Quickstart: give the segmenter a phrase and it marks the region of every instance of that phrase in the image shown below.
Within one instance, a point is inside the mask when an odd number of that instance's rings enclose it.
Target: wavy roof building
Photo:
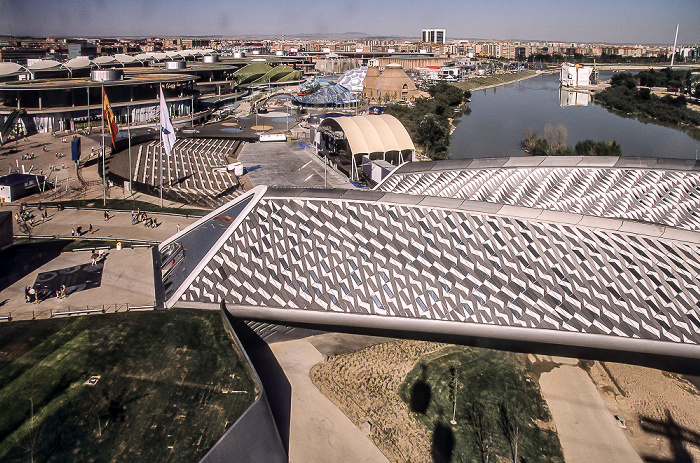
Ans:
[[[700,351],[700,233],[586,216],[457,199],[393,193],[327,190],[273,189],[259,187],[211,214],[159,246],[164,305],[194,307],[225,305],[232,314],[243,318],[321,326],[341,326],[468,343],[511,343],[509,348],[536,349],[546,346],[582,353],[610,352],[648,363],[659,358],[697,368]]]
[[[396,170],[376,188],[380,191],[434,196],[492,203],[617,219],[638,221],[700,232],[700,163],[690,160],[614,157],[522,157],[463,160],[407,164]]]

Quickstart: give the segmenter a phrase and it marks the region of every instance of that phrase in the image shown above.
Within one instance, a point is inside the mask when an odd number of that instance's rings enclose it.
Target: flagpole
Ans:
[[[160,183],[160,207],[163,208],[163,181],[162,176],[163,178],[162,161],[163,161],[162,156],[163,145],[162,136],[163,131],[162,128],[162,119],[163,115],[161,110],[160,113],[160,124],[158,128],[159,129],[160,151],[160,169],[159,173]],[[162,94],[162,85],[159,85],[160,91]],[[160,94],[159,97],[160,99]]]
[[[131,147],[130,126],[130,106],[127,106],[127,125],[128,141],[129,163],[129,176],[130,174],[129,183],[129,190],[130,196],[132,193],[133,174],[132,165]]]
[[[103,206],[106,207],[106,187],[105,164],[105,144],[104,121],[104,112],[105,107],[104,102],[104,94],[105,96],[104,87],[103,81],[101,85],[102,93],[102,119],[101,117],[102,125],[101,123],[102,129],[101,135],[102,141],[102,161],[103,193]]]

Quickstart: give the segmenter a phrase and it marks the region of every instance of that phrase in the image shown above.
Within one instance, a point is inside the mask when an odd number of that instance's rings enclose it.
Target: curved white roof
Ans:
[[[338,79],[338,83],[346,87],[352,92],[361,92],[363,89],[363,82],[365,78],[367,71],[367,67],[358,67],[350,70],[346,72]]]
[[[99,66],[104,66],[111,65],[120,64],[122,63],[113,56],[99,56],[92,61]]]
[[[71,59],[65,63],[65,66],[72,70],[90,68],[94,65],[93,61],[88,58],[82,57],[78,57]]]
[[[142,62],[134,56],[133,56],[125,54],[117,54],[113,56],[118,61],[123,64],[131,64],[137,62]]]
[[[394,116],[383,114],[385,115],[373,115],[346,117],[328,118],[339,125],[345,134],[353,154],[410,150],[416,150],[404,126]]]
[[[66,66],[64,64],[55,60],[48,59],[46,60],[42,60],[38,61],[27,67],[31,71],[35,71],[56,70]]]
[[[23,66],[16,63],[10,62],[0,62],[0,77],[8,77],[23,74],[27,72],[27,68]]]

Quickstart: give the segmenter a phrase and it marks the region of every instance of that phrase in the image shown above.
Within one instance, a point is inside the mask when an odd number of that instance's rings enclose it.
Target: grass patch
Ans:
[[[160,312],[124,313],[66,319],[8,323],[0,326],[0,350],[7,353],[0,362],[0,460],[37,461],[198,461],[255,399],[257,390],[247,366],[235,348],[219,313],[177,309]],[[101,379],[93,386],[85,386],[85,380],[97,374]]]
[[[546,461],[563,462],[563,454],[555,432],[551,416],[525,357],[519,354],[457,346],[449,346],[423,357],[406,377],[399,389],[399,395],[432,434],[432,458],[437,461],[513,461],[513,445],[517,442],[517,461]],[[456,386],[456,424],[452,424],[455,382]]]

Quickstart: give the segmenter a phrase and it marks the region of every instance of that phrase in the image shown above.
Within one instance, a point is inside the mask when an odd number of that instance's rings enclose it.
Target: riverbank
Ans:
[[[486,77],[482,77],[472,78],[464,82],[459,82],[451,84],[463,90],[475,91],[499,86],[531,78],[541,74],[540,72],[532,70],[525,70],[512,74],[502,74]]]

